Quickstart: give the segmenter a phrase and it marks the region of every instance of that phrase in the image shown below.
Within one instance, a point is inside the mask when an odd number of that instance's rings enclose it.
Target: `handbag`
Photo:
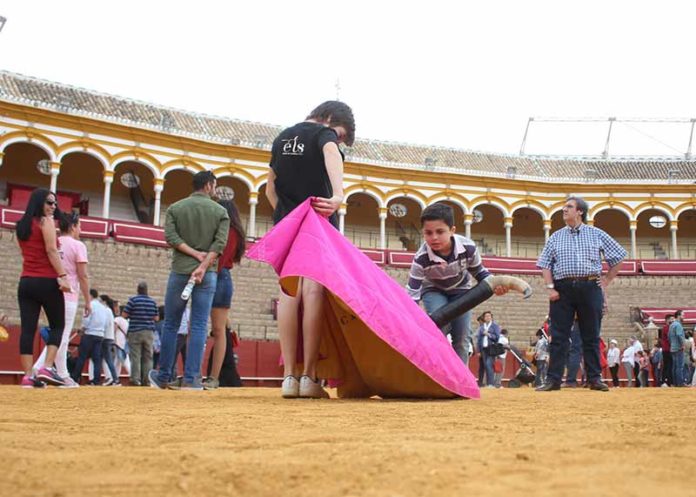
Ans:
[[[493,356],[498,356],[504,353],[505,352],[505,348],[503,344],[496,342],[492,342],[494,343],[490,343],[487,349],[488,353],[488,355]]]

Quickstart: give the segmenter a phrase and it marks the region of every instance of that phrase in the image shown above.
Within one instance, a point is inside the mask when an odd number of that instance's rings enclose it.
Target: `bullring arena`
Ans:
[[[16,289],[21,263],[13,229],[32,189],[41,186],[56,191],[61,209],[80,211],[92,285],[125,303],[139,281],[146,278],[155,301],[162,302],[170,258],[161,227],[167,206],[189,194],[191,173],[210,169],[238,204],[251,242],[270,230],[271,208],[265,196],[270,145],[279,127],[180,111],[0,71],[0,289],[0,309],[10,317],[10,340],[0,343],[0,442],[3,448],[0,495],[137,495],[157,492],[172,495],[499,495],[505,492],[564,495],[696,495],[696,474],[692,469],[694,388],[623,388],[601,393],[580,388],[541,394],[528,387],[483,390],[481,400],[421,401],[391,400],[282,400],[279,395],[278,337],[274,309],[278,281],[270,267],[245,259],[233,269],[235,292],[230,318],[241,340],[236,350],[244,386],[202,393],[163,391],[141,388],[20,389]],[[519,349],[526,350],[549,308],[535,260],[549,235],[563,225],[560,209],[567,194],[580,194],[591,203],[589,222],[607,231],[631,253],[609,295],[602,337],[617,340],[622,348],[632,334],[649,344],[657,336],[647,317],[661,318],[668,309],[696,310],[696,161],[692,159],[546,159],[361,140],[346,150],[345,201],[339,212],[341,232],[401,285],[420,240],[418,219],[423,208],[441,200],[453,206],[459,231],[476,241],[491,272],[521,276],[532,284],[536,295],[524,302],[514,295],[494,298],[486,303]],[[509,356],[502,383],[507,387],[518,366]]]

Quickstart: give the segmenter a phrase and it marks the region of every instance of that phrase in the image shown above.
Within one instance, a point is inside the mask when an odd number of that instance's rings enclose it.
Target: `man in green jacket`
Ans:
[[[229,229],[229,218],[226,209],[210,198],[216,187],[216,179],[211,171],[202,171],[193,176],[193,192],[190,196],[171,205],[166,212],[165,233],[166,240],[173,249],[172,265],[165,296],[165,319],[162,332],[159,371],[151,371],[149,377],[151,386],[162,389],[167,387],[191,390],[203,390],[201,379],[201,369],[207,333],[207,325],[216,288],[217,276],[215,261],[225,248]],[[183,379],[179,385],[171,381],[176,379],[170,377],[175,357],[177,333],[188,299],[186,294],[182,295],[190,280],[194,285],[190,295],[191,305],[189,338]]]

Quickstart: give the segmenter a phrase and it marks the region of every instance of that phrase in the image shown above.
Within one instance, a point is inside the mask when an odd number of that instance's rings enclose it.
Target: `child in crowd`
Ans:
[[[422,233],[425,241],[416,253],[410,270],[407,289],[411,297],[416,301],[422,300],[426,311],[430,314],[462,295],[474,286],[473,279],[479,283],[491,275],[483,265],[481,257],[474,242],[470,239],[455,233],[453,208],[443,203],[436,203],[423,210],[421,218]],[[464,364],[468,365],[468,345],[471,332],[471,311],[463,314],[451,322],[449,327],[443,328],[443,333],[451,335],[453,348]],[[493,290],[498,296],[507,293],[507,288],[499,286]]]
[[[536,364],[537,371],[536,372],[535,386],[540,386],[544,384],[546,380],[546,373],[548,369],[549,351],[549,343],[542,329],[539,329],[536,334],[537,340],[534,351],[534,357]]]
[[[640,387],[648,387],[649,375],[649,364],[648,354],[643,350],[638,351],[639,374],[639,378]]]

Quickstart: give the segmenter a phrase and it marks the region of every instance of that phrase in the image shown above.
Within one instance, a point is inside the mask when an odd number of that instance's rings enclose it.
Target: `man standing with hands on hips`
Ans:
[[[537,267],[541,268],[550,302],[551,337],[550,350],[550,361],[546,382],[535,390],[542,391],[560,390],[568,350],[570,332],[576,313],[583,345],[583,353],[589,386],[591,390],[608,391],[608,386],[601,381],[601,373],[599,343],[604,300],[607,287],[616,277],[627,254],[624,248],[603,230],[584,224],[587,218],[588,204],[580,197],[568,197],[563,208],[563,219],[567,226],[552,234],[538,259]],[[608,273],[602,277],[602,256],[610,267]]]

